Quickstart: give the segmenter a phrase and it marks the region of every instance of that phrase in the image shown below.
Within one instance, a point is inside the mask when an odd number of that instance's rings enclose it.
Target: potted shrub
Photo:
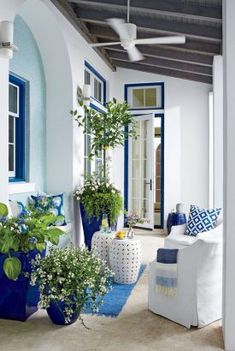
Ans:
[[[34,270],[31,277],[31,284],[39,286],[40,296],[38,307],[47,309],[48,314],[53,323],[61,325],[71,324],[79,318],[84,324],[80,314],[84,309],[88,309],[96,313],[102,302],[102,297],[110,290],[112,279],[112,273],[102,261],[90,251],[88,251],[84,248],[79,248],[69,247],[64,249],[52,248],[49,255],[42,259],[36,258],[34,265]]]
[[[83,101],[79,101],[80,105],[84,108],[84,115],[81,115],[78,110],[70,111],[78,126],[83,126],[84,134],[88,132],[91,137],[91,146],[90,159],[97,157],[102,153],[102,166],[99,174],[98,175],[98,179],[90,178],[87,179],[85,174],[84,187],[75,191],[75,196],[80,202],[82,219],[84,230],[85,240],[89,247],[92,234],[97,230],[99,230],[99,225],[101,221],[102,214],[109,215],[113,212],[113,208],[109,208],[109,200],[110,194],[116,193],[118,200],[117,208],[120,210],[115,213],[115,218],[111,216],[110,221],[116,220],[121,210],[119,205],[120,193],[114,186],[110,184],[108,172],[108,161],[107,152],[109,149],[113,149],[119,146],[123,146],[125,141],[129,137],[136,137],[136,123],[134,118],[128,109],[127,103],[119,103],[114,99],[107,103],[105,112],[100,112],[84,105]],[[101,206],[96,204],[97,197],[95,193],[102,188],[100,195],[103,199],[103,204],[107,201],[107,205],[102,209],[108,213],[100,211]],[[86,201],[86,194],[88,193],[92,200],[92,205]],[[90,228],[93,223],[94,230]],[[86,232],[88,228],[90,232]]]
[[[101,225],[102,221],[102,215],[106,214],[108,218],[110,226],[115,228],[116,223],[117,219],[121,212],[123,207],[123,202],[121,194],[114,186],[101,176],[95,175],[84,177],[84,184],[75,191],[74,195],[76,199],[80,201],[80,205],[83,225],[85,236],[85,243],[89,250],[91,247],[91,240],[94,232],[98,231]]]
[[[8,210],[6,205],[0,203],[0,289],[1,293],[0,306],[0,318],[14,319],[24,321],[30,315],[37,310],[37,304],[39,296],[39,292],[37,288],[33,288],[29,285],[29,281],[32,268],[31,265],[31,260],[38,254],[45,256],[46,243],[58,244],[60,235],[63,234],[61,230],[50,226],[55,220],[56,216],[52,214],[33,215],[32,212],[26,215],[18,218],[14,217],[8,219]]]

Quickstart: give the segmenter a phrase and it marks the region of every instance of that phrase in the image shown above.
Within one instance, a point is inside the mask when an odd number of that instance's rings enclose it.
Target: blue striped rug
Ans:
[[[137,283],[139,279],[143,273],[146,267],[146,265],[141,265],[141,266],[138,278],[136,282],[132,284],[121,284],[113,283],[113,287],[111,291],[106,294],[104,298],[104,303],[100,308],[99,312],[94,314],[98,315],[110,317],[117,317],[122,310],[128,299],[133,289]],[[84,312],[89,314],[92,312],[88,310]]]

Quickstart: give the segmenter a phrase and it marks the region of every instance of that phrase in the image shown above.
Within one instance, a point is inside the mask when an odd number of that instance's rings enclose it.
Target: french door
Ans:
[[[137,224],[138,227],[150,229],[154,229],[154,210],[153,206],[154,202],[153,196],[154,164],[154,114],[150,114],[146,115],[135,117],[137,124],[137,139],[129,138],[128,145],[129,154],[128,163],[128,206],[129,212],[137,213],[141,217],[147,218],[149,220],[143,224]]]

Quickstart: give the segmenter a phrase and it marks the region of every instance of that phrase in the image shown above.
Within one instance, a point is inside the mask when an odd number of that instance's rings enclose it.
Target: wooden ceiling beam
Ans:
[[[186,44],[174,45],[170,45],[166,47],[174,48],[177,50],[183,50],[181,51],[189,50],[192,52],[197,52],[202,54],[206,54],[217,55],[221,54],[221,42],[217,43],[209,41],[196,39],[186,36]],[[87,23],[87,26],[90,32],[96,37],[102,39],[107,39],[110,41],[115,41],[115,40],[119,41],[118,37],[108,25],[102,25],[92,24]],[[138,32],[137,37],[141,39],[155,36],[162,37],[166,36],[166,34],[158,33],[155,31],[146,31],[138,27]],[[163,48],[167,45],[151,45],[151,47],[159,47]]]
[[[143,61],[138,61],[139,64],[150,65],[163,68],[170,69],[178,70],[188,72],[200,74],[208,76],[212,76],[212,67],[200,65],[198,64],[193,64],[176,61],[163,59],[164,58],[146,57]],[[129,60],[128,55],[126,51],[121,52],[113,51],[109,51],[109,55],[112,60],[119,60],[129,62]]]
[[[95,36],[90,33],[83,21],[77,17],[73,10],[66,0],[51,0],[51,1],[55,6],[64,16],[73,26],[84,38],[86,40],[91,43],[93,43],[97,42],[97,40]],[[95,50],[97,53],[102,59],[109,67],[112,71],[116,71],[116,68],[111,61],[104,49],[100,48],[96,48]]]
[[[132,14],[131,18],[131,22],[135,23],[137,27],[151,29],[155,29],[160,30],[166,33],[172,33],[184,35],[188,35],[195,38],[213,40],[217,41],[222,39],[222,26],[212,26],[207,23],[203,25],[201,23],[179,20],[180,19],[174,20],[167,18],[167,19],[162,16],[144,16]],[[74,10],[79,18],[85,21],[95,23],[100,23],[104,22],[109,18],[113,17],[125,19],[125,15],[119,12],[111,11],[107,8],[101,10],[97,7],[93,9],[88,7],[81,4],[74,6]]]
[[[163,75],[170,76],[176,78],[184,79],[203,83],[212,84],[212,77],[198,74],[180,71],[153,66],[136,63],[126,62],[117,60],[113,60],[114,64],[118,67],[126,68],[127,69],[132,69],[137,71],[141,71],[150,73]]]
[[[138,47],[144,56],[149,57],[153,57],[171,60],[179,62],[182,62],[194,64],[198,64],[208,66],[212,66],[213,64],[213,56],[209,55],[204,55],[192,53],[190,52],[178,51],[170,48],[170,49],[162,47],[160,49],[159,47],[153,48],[152,46],[148,45],[139,46]],[[115,46],[105,46],[104,49],[108,51],[111,56],[110,51],[124,52],[125,50],[119,45]]]
[[[182,17],[192,19],[203,20],[221,23],[222,19],[222,0],[220,6],[213,5],[207,6],[200,3],[195,2],[197,1],[191,3],[180,0],[150,0],[146,1],[140,0],[135,0],[131,2],[130,14],[135,13],[140,11],[146,14],[152,13],[168,15],[178,17]],[[98,7],[108,7],[113,10],[121,9],[126,11],[127,1],[125,0],[102,0],[98,1],[90,0],[68,0],[72,3],[83,4]]]

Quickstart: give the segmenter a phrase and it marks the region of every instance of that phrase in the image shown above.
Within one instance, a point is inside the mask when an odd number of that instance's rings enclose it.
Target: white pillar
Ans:
[[[8,199],[8,102],[9,62],[9,58],[4,58],[0,56],[0,120],[0,202],[7,203]],[[0,21],[13,21],[16,14],[19,8],[24,2],[26,0],[12,0],[10,1],[0,0],[0,7],[1,11],[0,16]]]
[[[214,101],[213,112],[214,116],[213,121],[213,135],[214,145],[213,149],[214,167],[213,171],[214,175],[213,184],[213,194],[214,200],[213,206],[218,207],[223,207],[223,60],[222,56],[219,55],[214,57],[213,68],[213,103]]]
[[[0,202],[6,203],[8,199],[8,92],[9,70],[9,59],[3,58],[0,57],[0,85],[1,89],[0,90]]]
[[[224,66],[224,242],[224,316],[223,323],[225,346],[226,351],[235,351],[235,263],[235,223],[234,219],[235,213],[235,93],[234,95],[235,87],[235,39],[234,41],[235,25],[234,17],[235,11],[235,0],[223,0],[223,6],[224,24],[223,33],[224,37],[223,42]]]

